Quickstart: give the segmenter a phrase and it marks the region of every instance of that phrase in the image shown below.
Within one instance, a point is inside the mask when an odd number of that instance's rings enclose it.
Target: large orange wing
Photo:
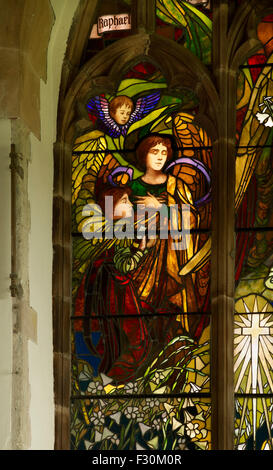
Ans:
[[[194,123],[194,116],[181,112],[176,115],[173,121],[173,130],[178,150],[178,163],[181,158],[183,163],[174,165],[173,170],[173,174],[185,182],[191,192],[193,203],[197,205],[197,209],[200,217],[198,228],[203,229],[211,229],[210,177],[212,162],[212,155],[211,140],[205,131],[200,127]],[[182,269],[179,275],[184,276],[191,273],[195,273],[194,278],[196,289],[196,297],[197,303],[201,309],[205,303],[208,293],[210,274],[210,264],[211,240],[209,233],[202,233],[202,230],[197,237],[198,242],[195,253]],[[199,200],[201,204],[197,204]]]
[[[175,117],[173,123],[173,130],[176,140],[177,147],[179,148],[178,157],[189,161],[189,163],[178,164],[173,167],[173,175],[183,180],[189,188],[194,202],[201,201],[210,191],[210,187],[209,182],[204,173],[210,174],[212,165],[212,157],[211,140],[205,131],[194,123],[194,116],[186,113],[178,113]],[[210,228],[211,220],[211,204],[208,197],[207,202],[199,205],[198,210],[200,214],[200,228]],[[203,172],[201,168],[205,168],[206,172]],[[201,164],[198,169],[198,160]],[[192,165],[190,162],[192,159]]]

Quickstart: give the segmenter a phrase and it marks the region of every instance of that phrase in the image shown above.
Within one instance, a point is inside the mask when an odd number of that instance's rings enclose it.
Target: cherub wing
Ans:
[[[117,124],[112,118],[109,113],[109,104],[107,99],[101,96],[96,96],[89,101],[87,105],[88,112],[94,115],[98,118],[99,122],[98,124],[101,130],[109,135],[114,138],[120,137],[121,132],[120,128]]]
[[[139,98],[136,102],[136,105],[134,110],[130,117],[129,121],[126,125],[122,126],[122,135],[125,136],[130,126],[135,122],[143,118],[144,117],[154,109],[160,99],[160,94],[161,93],[157,92],[150,95],[143,97]]]

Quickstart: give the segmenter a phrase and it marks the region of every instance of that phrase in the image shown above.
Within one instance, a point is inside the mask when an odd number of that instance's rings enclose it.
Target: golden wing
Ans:
[[[174,165],[173,170],[173,175],[181,179],[188,187],[199,215],[199,223],[197,228],[211,229],[211,223],[210,176],[212,164],[212,155],[211,140],[205,131],[200,127],[194,123],[194,116],[187,113],[180,113],[176,115],[173,122],[173,129],[177,145],[180,149],[178,155],[179,159],[183,159],[183,163]],[[196,246],[194,254],[183,267],[179,274],[182,276],[195,273],[194,280],[198,294],[198,303],[202,306],[208,292],[210,273],[209,262],[211,250],[211,239],[209,234],[200,232],[196,238]]]
[[[264,66],[259,76],[248,100],[240,98],[240,106],[245,105],[248,101],[248,107],[246,115],[244,119],[242,130],[239,140],[236,161],[235,201],[235,208],[238,209],[242,201],[254,171],[261,155],[264,150],[263,145],[272,145],[272,134],[270,126],[266,126],[266,122],[258,119],[257,114],[261,113],[265,97],[273,97],[273,71],[271,66]],[[183,136],[182,129],[186,138],[185,145],[190,145],[189,133],[185,122],[180,125],[181,131],[179,136]],[[191,259],[191,273],[194,269],[194,265],[198,265],[199,253],[195,255],[196,259]],[[182,275],[187,274],[189,266],[186,265],[181,272]],[[267,60],[268,63],[272,63],[273,57],[272,53]],[[201,248],[208,253],[210,246],[205,246]],[[248,85],[246,92],[250,94],[250,89]],[[268,114],[273,111],[271,107]]]
[[[73,149],[72,160],[72,232],[81,232],[84,221],[84,217],[82,217],[82,211],[86,204],[96,204],[96,192],[98,180],[106,183],[108,174],[119,164],[117,159],[111,155],[107,149],[107,143],[104,135],[101,131],[95,130],[77,138]]]
[[[212,157],[211,140],[205,131],[200,127],[193,123],[194,117],[187,113],[179,113],[174,117],[173,129],[177,145],[180,149],[177,156],[184,159],[184,163],[173,166],[173,175],[183,180],[188,187],[191,193],[194,202],[200,201],[198,208],[200,216],[199,228],[210,228],[211,220],[211,204],[208,196],[205,204],[205,200],[210,191],[210,175],[212,164]],[[201,203],[204,198],[204,204]]]
[[[81,188],[83,179],[86,174],[92,174],[96,178],[105,158],[107,150],[106,145],[106,141],[102,132],[94,130],[78,138],[75,142],[72,157],[72,205],[76,200],[79,192]]]
[[[248,107],[239,141],[236,159],[236,171],[235,194],[235,208],[238,209],[242,201],[258,161],[263,151],[263,145],[272,145],[272,135],[270,126],[267,126],[266,120],[260,122],[256,114],[262,115],[266,97],[273,97],[273,68],[265,65],[256,82],[249,99]],[[267,62],[272,64],[273,56],[273,52],[268,58]],[[259,145],[259,149],[254,147]],[[272,114],[272,106],[271,111]]]
[[[100,131],[95,130],[78,138],[75,143],[72,156],[72,204],[74,204],[78,197],[79,193],[83,186],[88,186],[89,196],[92,194],[95,202],[95,186],[97,181],[100,180],[104,183],[107,183],[107,177],[115,168],[120,166],[118,159],[113,156],[107,149],[107,143],[103,133]],[[129,175],[123,172],[117,173],[113,181],[120,186],[128,184]]]
[[[107,183],[107,177],[119,164],[118,160],[110,154],[107,148],[106,140],[102,132],[96,130],[88,133],[78,138],[75,142],[72,158],[72,232],[78,234],[73,241],[73,285],[77,288],[78,280],[81,278],[90,262],[95,260],[105,251],[111,248],[116,242],[120,245],[129,243],[128,240],[106,239],[103,235],[107,228],[107,223],[100,211],[96,211],[96,195],[98,191],[98,182]],[[118,174],[114,180],[123,185],[127,181],[127,177],[122,175]],[[88,231],[93,233],[93,237],[89,237]],[[94,211],[90,210],[93,206]]]

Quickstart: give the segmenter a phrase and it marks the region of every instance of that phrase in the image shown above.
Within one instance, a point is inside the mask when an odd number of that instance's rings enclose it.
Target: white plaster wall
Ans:
[[[10,286],[11,260],[10,256],[11,248],[10,233],[11,235],[10,218],[11,209],[10,206],[10,181],[9,158],[11,139],[11,127],[10,120],[1,118],[0,123],[0,228],[0,307],[0,388],[1,392],[0,407],[0,449],[5,450],[10,448],[11,424],[11,407],[12,385],[12,305],[9,287]]]
[[[53,185],[53,145],[56,139],[56,128],[58,99],[62,65],[66,47],[66,43],[75,10],[80,0],[51,0],[52,5],[56,16],[51,35],[48,52],[47,83],[41,82],[41,141],[31,134],[31,161],[29,167],[29,196],[31,225],[29,245],[29,272],[30,304],[37,314],[37,342],[29,340],[29,380],[31,392],[30,405],[31,435],[31,450],[54,449],[54,407],[53,384],[53,349],[52,326],[52,207]]]

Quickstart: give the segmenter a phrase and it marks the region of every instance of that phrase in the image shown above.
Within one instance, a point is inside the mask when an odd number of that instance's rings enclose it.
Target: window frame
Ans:
[[[268,0],[257,12],[254,8],[254,1],[242,3],[230,23],[230,16],[236,4],[225,0],[213,0],[213,57],[211,70],[207,70],[195,57],[181,46],[174,44],[170,49],[167,40],[155,36],[155,0],[133,0],[134,22],[132,36],[113,44],[97,55],[80,69],[81,55],[98,7],[98,0],[91,2],[84,0],[78,7],[71,32],[62,72],[57,125],[57,138],[54,148],[53,240],[53,333],[55,412],[55,450],[70,449],[70,331],[71,297],[71,159],[73,142],[78,135],[82,134],[88,122],[77,117],[77,112],[88,92],[99,93],[114,86],[118,81],[122,68],[138,58],[145,56],[155,60],[156,52],[150,53],[153,42],[161,45],[157,52],[179,58],[182,70],[186,64],[210,97],[210,114],[214,114],[214,123],[204,115],[199,117],[213,141],[212,209],[213,213],[212,238],[211,316],[212,320],[211,336],[212,342],[211,374],[212,386],[212,449],[217,450],[232,450],[234,443],[233,341],[235,246],[235,218],[234,201],[236,144],[235,140],[237,76],[240,64],[260,46],[254,32],[260,18],[268,12]],[[111,74],[105,75],[106,64],[113,63],[113,53],[120,59],[111,69]],[[171,73],[167,79],[172,80]],[[244,39],[245,32],[248,39]]]

